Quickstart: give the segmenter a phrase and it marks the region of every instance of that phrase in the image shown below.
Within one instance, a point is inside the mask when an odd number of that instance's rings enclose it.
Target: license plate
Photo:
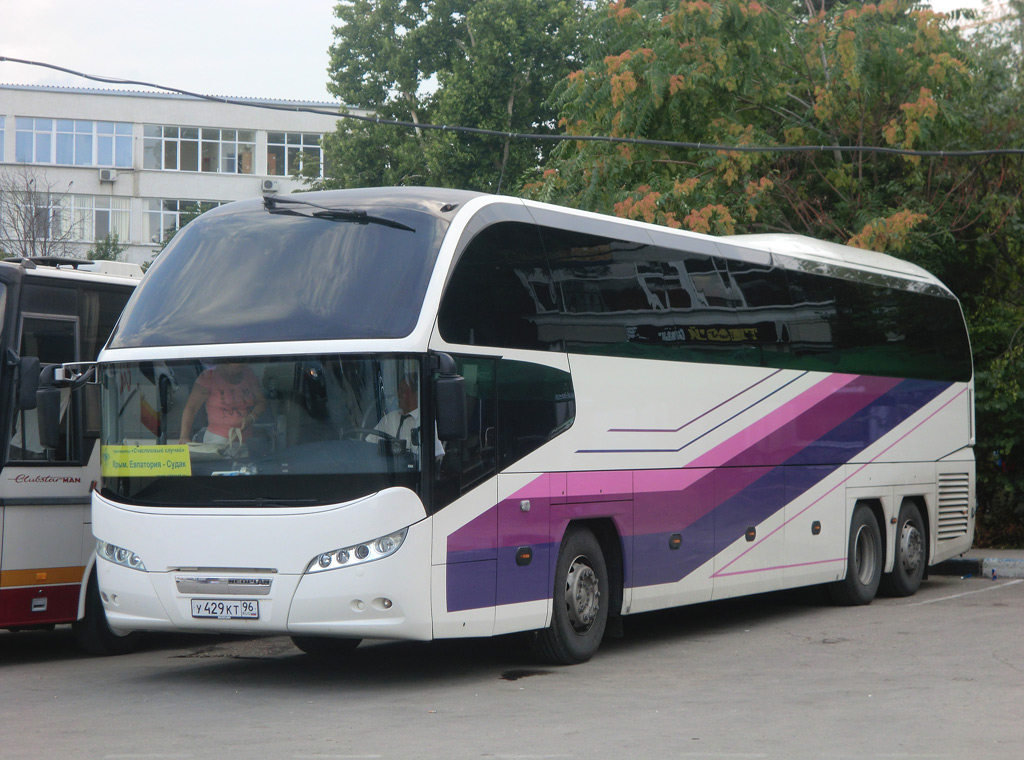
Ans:
[[[259,602],[255,600],[228,600],[206,599],[191,599],[191,613],[193,618],[244,619],[259,619]]]

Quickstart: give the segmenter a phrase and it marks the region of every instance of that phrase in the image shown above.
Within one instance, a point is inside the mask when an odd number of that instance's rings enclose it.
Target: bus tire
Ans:
[[[321,657],[339,657],[355,650],[362,641],[358,638],[341,638],[318,636],[291,636],[291,640],[296,647],[306,654]]]
[[[883,565],[883,556],[881,536],[877,520],[871,508],[863,504],[859,504],[854,508],[848,543],[847,571],[844,579],[833,583],[828,586],[830,597],[834,603],[845,606],[864,605],[868,604],[875,598],[880,583]]]
[[[538,656],[546,662],[553,664],[570,665],[587,661],[596,653],[602,640],[608,620],[609,579],[606,562],[599,543],[591,531],[582,527],[570,527],[562,540],[555,573],[552,620],[549,627],[533,634],[533,647]]]
[[[892,572],[884,574],[881,579],[880,592],[884,595],[894,597],[905,597],[913,595],[918,590],[924,575],[927,554],[925,535],[920,509],[914,502],[904,501],[898,513],[894,564]]]
[[[136,651],[140,645],[142,634],[134,631],[127,634],[119,634],[110,628],[100,598],[96,574],[94,570],[90,575],[87,584],[84,617],[72,624],[73,633],[79,647],[89,654],[99,656],[112,656],[126,654]]]

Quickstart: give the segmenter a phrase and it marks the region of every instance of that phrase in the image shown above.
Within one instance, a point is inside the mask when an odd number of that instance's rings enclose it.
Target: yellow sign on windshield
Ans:
[[[146,477],[191,476],[191,466],[188,445],[103,445],[101,451],[103,477]]]

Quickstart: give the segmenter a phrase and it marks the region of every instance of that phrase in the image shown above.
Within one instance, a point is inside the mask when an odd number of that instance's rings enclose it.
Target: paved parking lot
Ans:
[[[863,608],[827,607],[811,589],[627,618],[625,638],[609,641],[591,663],[564,669],[536,665],[515,639],[363,644],[349,661],[327,663],[300,654],[286,638],[255,639],[175,636],[153,637],[142,652],[119,658],[93,659],[75,653],[69,631],[0,633],[0,755],[7,760],[26,758],[666,758],[1020,758],[1024,743],[1024,580],[934,577],[911,599],[880,599]]]

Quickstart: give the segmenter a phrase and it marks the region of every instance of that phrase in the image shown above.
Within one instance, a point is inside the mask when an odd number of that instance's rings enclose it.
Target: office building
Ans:
[[[302,162],[317,162],[321,177],[324,169],[319,137],[336,129],[336,103],[238,98],[226,103],[173,94],[149,92],[0,84],[0,247],[8,256],[35,255],[85,256],[96,243],[116,234],[123,261],[149,262],[170,235],[197,212],[226,202],[273,193],[287,193],[304,186],[291,175]]]

